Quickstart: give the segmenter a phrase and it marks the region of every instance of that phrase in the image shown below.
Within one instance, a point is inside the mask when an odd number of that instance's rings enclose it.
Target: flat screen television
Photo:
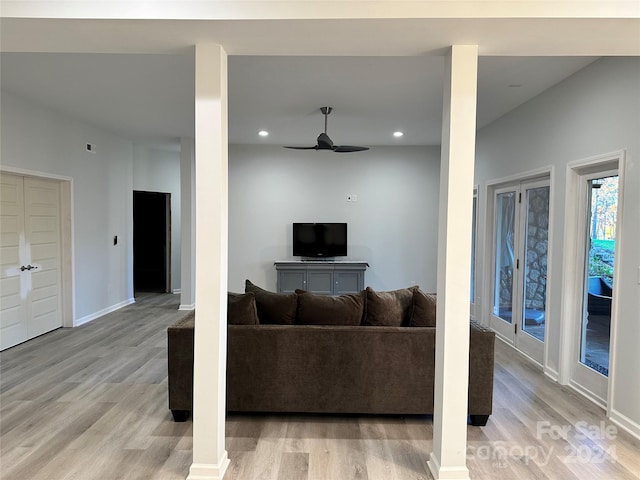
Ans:
[[[347,223],[293,223],[293,256],[322,258],[327,257],[347,256]]]

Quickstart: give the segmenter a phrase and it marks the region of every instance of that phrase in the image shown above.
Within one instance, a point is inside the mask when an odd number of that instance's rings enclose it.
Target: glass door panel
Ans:
[[[618,175],[588,179],[588,196],[587,206],[589,209],[587,231],[587,244],[585,263],[585,277],[583,305],[584,311],[582,318],[580,352],[580,362],[591,369],[608,377],[611,311],[616,235],[618,188]]]
[[[547,260],[549,225],[549,185],[526,189],[526,213],[524,243],[524,276],[523,293],[524,297],[522,317],[524,321],[522,325],[522,330],[543,343],[544,339],[546,308]]]
[[[494,256],[495,260],[494,279],[494,292],[493,315],[510,324],[513,322],[513,289],[515,258],[515,224],[516,202],[516,190],[496,194],[495,201],[495,214],[496,242]]]

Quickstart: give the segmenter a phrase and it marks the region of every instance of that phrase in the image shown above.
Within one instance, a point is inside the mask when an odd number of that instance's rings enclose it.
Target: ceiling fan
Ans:
[[[285,146],[284,148],[304,150],[327,150],[339,153],[348,153],[369,150],[369,147],[345,145],[335,145],[327,134],[327,122],[328,116],[332,111],[332,107],[321,107],[320,110],[325,117],[325,125],[324,132],[317,137],[317,144],[314,146],[305,147]]]

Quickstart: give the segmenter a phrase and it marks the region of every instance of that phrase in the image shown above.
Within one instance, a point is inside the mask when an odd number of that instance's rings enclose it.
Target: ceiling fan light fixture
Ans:
[[[320,108],[321,113],[324,115],[324,132],[319,135],[315,146],[302,147],[290,146],[284,146],[284,148],[303,150],[318,150],[331,151],[335,153],[349,153],[369,150],[370,147],[346,145],[335,145],[327,134],[328,115],[332,112],[332,107],[325,106]]]

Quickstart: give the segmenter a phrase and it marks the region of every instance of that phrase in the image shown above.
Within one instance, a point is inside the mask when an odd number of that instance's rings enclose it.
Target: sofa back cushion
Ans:
[[[366,305],[365,310],[364,325],[382,326],[408,326],[409,324],[413,299],[413,290],[417,289],[418,286],[391,291],[379,292],[374,291],[371,287],[366,287]]]
[[[410,319],[409,326],[414,327],[436,327],[436,293],[424,293],[419,289],[415,289],[413,292],[413,307]]]
[[[346,294],[338,296],[329,296],[299,291],[298,294],[298,304],[297,323],[303,325],[348,325],[353,326],[361,324],[364,310],[364,292],[356,294]]]
[[[244,293],[246,294],[238,293],[228,292],[228,297],[227,320],[228,324],[239,325],[255,325],[259,324],[256,302],[254,292]]]
[[[292,325],[295,321],[297,306],[297,296],[295,293],[287,294],[282,294],[268,291],[261,288],[246,279],[245,284],[245,294],[250,292],[254,294],[257,308],[257,315],[261,324],[275,324]]]

